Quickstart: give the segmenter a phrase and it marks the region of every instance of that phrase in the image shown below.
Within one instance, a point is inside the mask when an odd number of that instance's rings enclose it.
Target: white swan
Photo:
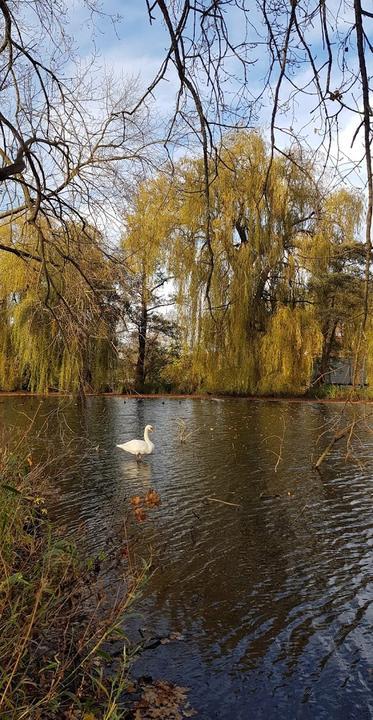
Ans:
[[[149,433],[154,432],[154,428],[150,425],[146,425],[144,432],[144,440],[140,440],[136,439],[129,441],[123,444],[118,444],[117,447],[131,454],[136,456],[137,461],[140,461],[143,455],[151,454],[154,449],[154,444],[150,441],[149,437]]]

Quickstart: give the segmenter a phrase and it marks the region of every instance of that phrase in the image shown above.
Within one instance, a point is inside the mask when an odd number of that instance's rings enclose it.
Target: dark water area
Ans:
[[[190,687],[189,700],[202,720],[289,720],[369,720],[373,714],[373,437],[364,421],[357,428],[353,457],[346,463],[346,443],[337,443],[318,474],[311,465],[330,438],[332,425],[344,406],[313,403],[268,402],[239,399],[217,400],[127,400],[105,397],[89,398],[84,409],[63,399],[14,398],[0,400],[0,422],[7,428],[25,428],[38,407],[38,413],[23,445],[25,449],[55,457],[60,471],[56,481],[59,492],[52,509],[52,515],[72,533],[83,526],[87,555],[97,552],[123,517],[130,497],[155,487],[163,503],[149,514],[144,523],[131,527],[145,558],[151,546],[157,566],[135,606],[130,628],[134,641],[141,642],[139,627],[146,638],[166,637],[179,632],[183,638],[142,652],[132,672]],[[155,453],[140,465],[114,445],[141,435],[147,422],[155,426]],[[178,420],[191,434],[185,444],[180,443]],[[60,460],[61,445],[69,450]],[[317,450],[314,444],[326,429]],[[363,405],[352,412],[364,413]],[[230,505],[206,498],[221,499]]]

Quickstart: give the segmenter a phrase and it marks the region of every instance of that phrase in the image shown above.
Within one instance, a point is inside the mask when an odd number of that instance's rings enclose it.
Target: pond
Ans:
[[[24,443],[54,455],[61,464],[53,516],[71,532],[84,526],[88,554],[98,551],[121,518],[129,498],[155,488],[162,501],[135,530],[145,554],[151,546],[157,565],[137,603],[131,629],[134,639],[170,637],[175,632],[178,639],[144,651],[134,665],[134,673],[167,680],[190,688],[189,700],[202,720],[296,719],[303,720],[367,720],[373,717],[373,529],[373,436],[363,422],[359,428],[353,457],[345,461],[345,445],[336,444],[318,474],[311,465],[331,436],[327,431],[315,451],[315,442],[341,412],[343,405],[260,401],[241,399],[172,399],[126,400],[108,397],[89,398],[84,409],[63,399],[3,397],[0,402],[0,421],[7,426],[24,427],[39,409]],[[155,453],[140,465],[114,445],[140,436],[147,422],[155,426]],[[64,460],[58,460],[61,447],[78,434]],[[189,437],[180,443],[180,421]]]

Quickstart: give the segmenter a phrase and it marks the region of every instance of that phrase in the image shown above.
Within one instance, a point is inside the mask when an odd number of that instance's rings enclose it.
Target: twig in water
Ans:
[[[274,472],[276,473],[279,465],[283,459],[282,455],[285,437],[286,427],[285,419],[283,413],[281,418],[283,427],[282,436],[274,434],[267,436],[264,438],[263,442],[265,442],[272,438],[275,438],[279,440],[279,450],[275,451],[270,449],[266,451],[270,453],[277,457],[276,463],[274,468]]]
[[[241,505],[240,504],[228,502],[223,500],[211,497],[207,497],[206,495],[206,499],[210,501],[214,501],[219,503],[235,507],[241,507]]]
[[[344,428],[335,434],[330,442],[321,454],[315,464],[315,468],[318,469],[324,460],[333,448],[334,444],[340,440],[348,434],[351,436],[355,425],[358,422],[355,420]]]

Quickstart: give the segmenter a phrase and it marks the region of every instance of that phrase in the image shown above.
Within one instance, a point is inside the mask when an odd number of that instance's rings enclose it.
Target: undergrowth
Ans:
[[[337,385],[325,383],[314,387],[307,392],[307,397],[314,397],[318,399],[343,400],[373,400],[373,388],[368,386],[364,387],[355,387],[343,385]]]
[[[4,449],[0,458],[0,719],[8,720],[114,720],[124,717],[121,707],[121,698],[129,681],[125,639],[122,628],[123,620],[149,569],[145,562],[139,570],[131,561],[131,552],[125,539],[100,558],[88,563],[82,560],[75,544],[64,538],[49,519],[43,495],[48,491],[42,465],[33,466],[31,457],[21,458]],[[115,671],[107,672],[108,657],[105,648],[108,641],[123,638],[123,653]],[[106,571],[109,564],[115,565],[116,586],[108,585]]]

